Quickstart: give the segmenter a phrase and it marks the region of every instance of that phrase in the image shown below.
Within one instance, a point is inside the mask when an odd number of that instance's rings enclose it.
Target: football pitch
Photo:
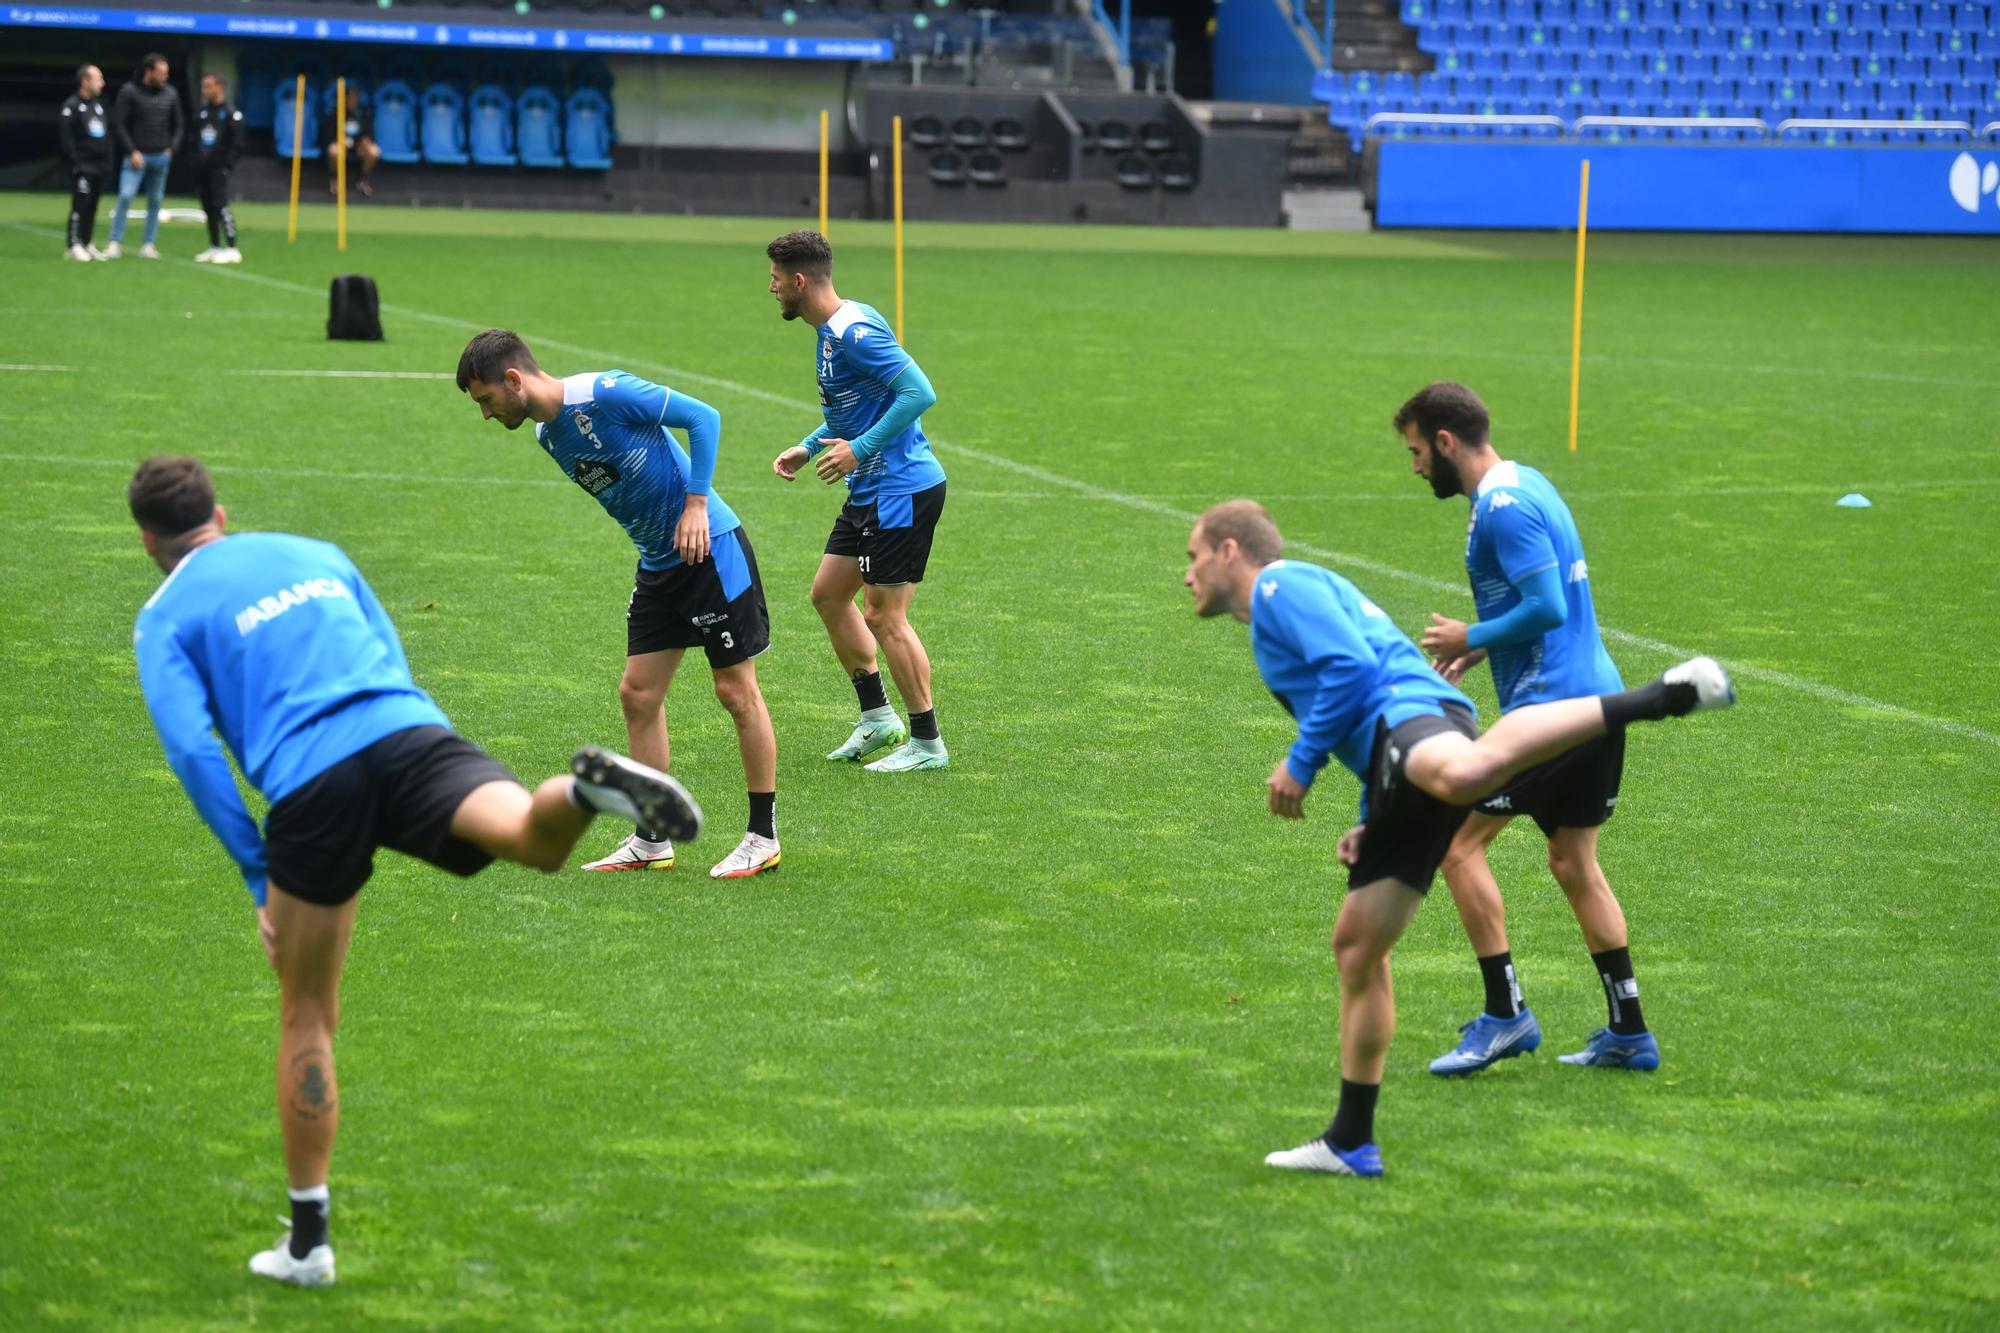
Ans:
[[[767,296],[763,242],[795,222],[357,210],[344,257],[319,206],[288,248],[280,209],[243,207],[242,269],[195,267],[196,227],[169,225],[163,263],[61,264],[57,197],[0,195],[0,706],[7,719],[0,802],[0,1326],[1495,1327],[1991,1327],[2000,1320],[2000,690],[1992,669],[2000,620],[2000,246],[1985,240],[1592,237],[1579,452],[1565,451],[1572,257],[1566,238],[912,227],[905,340],[941,396],[924,423],[952,480],[934,557],[911,616],[931,651],[950,769],[896,778],[824,763],[856,709],[806,592],[839,496],[769,467],[816,420],[811,341]],[[355,558],[400,628],[415,675],[462,730],[532,781],[586,742],[624,746],[616,693],[634,552],[620,529],[521,433],[486,423],[450,380],[464,339],[487,324],[519,329],[554,374],[619,367],[704,398],[724,414],[718,487],[754,535],[774,625],[759,671],[778,734],[781,871],[741,883],[710,881],[745,812],[734,733],[692,656],[668,699],[675,768],[711,822],[671,875],[545,877],[504,865],[464,882],[385,852],[362,899],[336,1050],[344,1105],[331,1185],[340,1285],[303,1293],[246,1274],[286,1197],[271,1083],[278,999],[238,876],[167,770],[138,691],[130,625],[161,576],[141,552],[122,488],[140,457],[194,451],[210,464],[233,526],[326,537]],[[1297,555],[1343,571],[1412,633],[1434,612],[1467,618],[1463,502],[1434,500],[1388,420],[1431,379],[1463,379],[1489,401],[1500,453],[1545,470],[1578,517],[1608,647],[1630,685],[1697,651],[1736,671],[1738,709],[1633,732],[1619,811],[1601,845],[1665,1063],[1653,1076],[1559,1066],[1604,1019],[1603,993],[1532,824],[1504,833],[1493,858],[1542,1052],[1461,1081],[1424,1072],[1480,1007],[1479,975],[1441,880],[1395,956],[1400,1019],[1376,1124],[1389,1174],[1375,1183],[1271,1171],[1261,1157],[1320,1131],[1338,1092],[1332,926],[1357,784],[1330,767],[1296,825],[1268,815],[1261,785],[1295,730],[1260,684],[1242,625],[1196,619],[1181,583],[1190,515],[1235,494],[1265,500]],[[894,314],[887,229],[835,223],[838,288]],[[387,342],[327,342],[326,283],[349,270],[378,279]],[[603,825],[579,849],[600,856],[627,830]]]

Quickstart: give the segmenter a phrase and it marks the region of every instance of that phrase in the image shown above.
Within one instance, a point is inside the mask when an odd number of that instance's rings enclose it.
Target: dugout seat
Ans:
[[[434,83],[422,96],[422,154],[425,162],[442,165],[464,165],[468,163],[463,99],[455,88],[446,83]]]
[[[518,115],[516,145],[521,164],[533,168],[561,168],[564,164],[561,133],[561,106],[554,94],[547,87],[531,87],[524,90],[517,103]]]
[[[1115,165],[1115,179],[1120,186],[1132,190],[1149,190],[1155,186],[1156,180],[1152,166],[1146,158],[1135,154],[1121,157]]]
[[[999,187],[1007,184],[1007,171],[1004,161],[997,152],[981,151],[971,155],[967,168],[967,177],[975,186]]]
[[[946,186],[959,186],[966,183],[965,159],[958,152],[946,150],[933,153],[929,162],[927,173],[933,183]]]
[[[421,162],[417,95],[409,85],[397,79],[382,84],[376,91],[374,113],[375,138],[384,162],[407,164]]]
[[[569,165],[588,170],[609,170],[612,166],[611,151],[613,139],[610,123],[610,103],[603,93],[594,88],[584,87],[572,94],[566,103],[564,135]]]
[[[511,167],[519,163],[514,148],[514,102],[512,97],[500,87],[486,84],[475,91],[469,101],[467,138],[471,159],[476,165]]]
[[[318,159],[322,154],[317,131],[318,118],[313,90],[309,83],[303,107],[296,104],[297,85],[295,80],[280,81],[274,93],[273,137],[277,155],[287,160],[291,159],[295,133],[295,119],[302,117],[299,155],[300,159]]]

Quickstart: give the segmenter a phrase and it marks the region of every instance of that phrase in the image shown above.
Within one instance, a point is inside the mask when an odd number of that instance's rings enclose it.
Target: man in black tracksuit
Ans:
[[[241,113],[226,100],[226,82],[219,74],[205,73],[201,85],[203,100],[195,114],[193,142],[201,177],[201,201],[206,215],[211,247],[196,257],[197,262],[240,263],[234,219],[229,207],[229,179],[240,154],[243,134]]]
[[[77,71],[78,91],[63,103],[59,125],[60,154],[72,180],[72,199],[68,225],[65,258],[86,261],[98,257],[92,245],[98,198],[116,168],[109,119],[100,98],[105,81],[99,68],[88,64]]]
[[[118,200],[112,213],[109,254],[114,257],[121,255],[128,210],[134,197],[144,188],[148,209],[141,256],[157,259],[156,243],[166,180],[173,152],[184,134],[184,114],[178,94],[168,81],[169,68],[166,56],[154,53],[143,58],[139,77],[122,87],[112,106],[111,126],[124,159],[120,169]]]

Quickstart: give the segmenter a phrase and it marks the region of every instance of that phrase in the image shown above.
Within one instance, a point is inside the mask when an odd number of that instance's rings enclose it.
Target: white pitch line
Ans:
[[[2000,747],[2000,734],[1952,719],[1936,717],[1788,673],[1754,665],[1736,664],[1730,670],[1738,676]],[[1193,523],[1196,513],[1038,468],[1011,458],[934,439],[951,452],[1056,487],[1119,506]],[[1445,593],[1465,595],[1465,586],[1348,553],[1295,540],[1290,549],[1384,577]],[[658,361],[624,358],[624,364],[651,368],[672,378],[706,384],[805,414],[816,412],[816,406],[740,382],[674,367]],[[1696,656],[1694,650],[1602,625],[1603,637],[1678,660]],[[232,279],[249,281],[319,299],[319,289],[230,267],[216,271]],[[381,310],[452,328],[481,330],[485,324],[386,303]],[[523,336],[527,342],[568,351],[610,365],[621,359],[559,338]],[[14,223],[17,228],[54,235],[52,230]]]
[[[0,371],[17,372],[74,372],[78,367],[64,365],[56,365],[13,363],[0,363]]]
[[[439,372],[321,369],[232,369],[225,373],[242,376],[288,378],[310,378],[455,381],[455,374]]]

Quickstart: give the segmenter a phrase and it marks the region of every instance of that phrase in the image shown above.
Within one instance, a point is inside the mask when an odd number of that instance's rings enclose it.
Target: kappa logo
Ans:
[[[1266,599],[1273,597],[1279,588],[1279,582],[1273,579],[1264,581],[1260,585],[1260,590]]]
[[[600,381],[600,387],[608,389],[615,386],[617,378],[616,374],[606,374]]]
[[[1510,796],[1502,794],[1492,797],[1485,803],[1489,808],[1500,810],[1510,810],[1514,807]]]
[[[615,466],[603,460],[585,459],[577,461],[572,479],[595,498],[621,481],[621,474]]]
[[[1517,503],[1516,498],[1508,491],[1497,491],[1494,495],[1490,507],[1494,511]]]
[[[1587,581],[1588,577],[1587,564],[1585,560],[1579,559],[1572,564],[1567,576],[1567,582],[1574,584]]]

